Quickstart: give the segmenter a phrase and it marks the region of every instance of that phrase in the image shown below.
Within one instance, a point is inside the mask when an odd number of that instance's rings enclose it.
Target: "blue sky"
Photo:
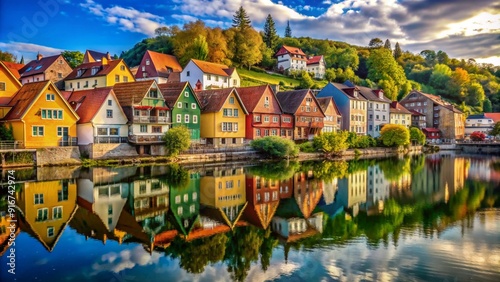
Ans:
[[[271,14],[276,22],[278,33],[283,36],[286,21],[290,21],[293,36],[308,36],[316,38],[326,38],[366,46],[371,38],[389,39],[393,46],[398,41],[403,49],[417,53],[424,49],[441,50],[456,58],[474,58],[479,62],[500,64],[500,2],[488,0],[350,0],[329,0],[317,1],[295,0],[152,0],[145,1],[126,0],[17,0],[11,1],[0,1],[0,50],[11,52],[28,60],[34,59],[37,52],[47,55],[56,54],[63,50],[78,50],[83,52],[87,49],[118,54],[131,48],[137,42],[154,34],[154,29],[161,26],[181,25],[201,18],[210,26],[229,27],[235,10],[242,6],[246,9],[255,28],[261,29],[267,14]]]

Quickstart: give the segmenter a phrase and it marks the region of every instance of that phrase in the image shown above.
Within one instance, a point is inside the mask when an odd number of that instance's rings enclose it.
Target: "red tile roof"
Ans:
[[[321,60],[324,57],[321,55],[317,55],[319,56],[315,56],[309,57],[306,64],[309,65],[315,64],[319,64]]]
[[[78,124],[89,123],[95,116],[98,112],[101,107],[107,100],[108,95],[113,95],[113,87],[104,87],[102,88],[98,88],[86,90],[70,92],[71,96],[67,99],[72,108],[73,108],[80,117]]]
[[[124,60],[119,59],[117,60],[113,60],[104,65],[100,61],[96,62],[84,63],[76,67],[65,79],[66,80],[85,78],[92,77],[104,76],[110,73],[114,69]],[[98,72],[92,75],[92,68],[94,67],[98,68]],[[83,73],[79,76],[77,76],[79,69]]]
[[[158,75],[163,75],[168,77],[170,73],[169,69],[170,69],[174,72],[181,72],[182,68],[178,61],[176,57],[171,55],[165,54],[160,53],[148,50],[146,52],[148,53],[154,66],[158,73]]]
[[[185,88],[187,87],[191,89],[191,93],[193,94],[195,99],[198,103],[200,105],[199,100],[198,102],[198,97],[193,90],[190,85],[189,82],[170,82],[166,83],[158,84],[158,86],[163,96],[168,107],[173,108],[180,95],[183,93]]]
[[[500,121],[500,113],[484,113],[484,115],[485,117],[493,119],[493,120],[495,123]]]
[[[143,81],[130,82],[122,83],[116,83],[113,87],[114,92],[119,101],[120,105],[123,107],[132,106],[132,105],[140,103],[153,85],[157,85],[155,80],[145,80]]]
[[[214,74],[222,76],[230,76],[230,75],[234,70],[230,68],[226,65],[214,63],[194,59],[190,60],[201,69],[200,70],[205,73]]]
[[[242,101],[246,108],[249,112],[253,112],[258,104],[258,103],[264,94],[266,90],[270,91],[271,94],[275,93],[272,90],[269,85],[260,85],[262,86],[258,86],[242,87],[236,88],[240,96]]]
[[[410,114],[412,114],[412,113],[398,102],[396,101],[392,101],[390,105],[390,113]]]
[[[306,56],[304,52],[299,48],[285,45],[283,45],[278,51],[275,55],[276,56],[287,54],[291,54],[300,55],[305,57]],[[306,58],[303,59],[306,60]]]
[[[426,116],[424,114],[411,109],[408,110],[410,111],[412,115],[419,116]]]
[[[435,128],[424,128],[421,130],[426,132],[433,133],[439,133],[440,131],[439,129]]]
[[[202,113],[215,112],[219,112],[230,95],[230,94],[234,92],[237,99],[240,103],[242,107],[245,114],[248,114],[246,108],[242,102],[240,96],[235,88],[223,88],[221,89],[216,89],[200,91],[197,91],[196,94],[200,103],[200,108],[201,106]]]
[[[4,65],[13,75],[16,79],[19,79],[21,77],[19,71],[26,65],[11,62],[1,61]]]
[[[412,90],[409,95],[412,93],[417,93],[426,97],[430,99],[434,102],[440,105],[449,105],[450,103],[444,100],[439,96],[431,94],[424,93],[420,91],[414,90]]]
[[[19,71],[21,77],[25,77],[30,76],[37,74],[44,73],[47,68],[51,66],[54,62],[60,58],[64,60],[64,58],[60,55],[53,55],[55,56],[43,57],[39,60],[32,60],[21,69]]]

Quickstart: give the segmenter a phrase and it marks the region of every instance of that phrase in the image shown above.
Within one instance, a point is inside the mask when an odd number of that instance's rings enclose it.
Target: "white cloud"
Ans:
[[[25,62],[31,60],[27,57],[29,56],[33,59],[36,58],[36,54],[39,53],[45,56],[60,54],[64,50],[57,48],[49,47],[36,44],[19,42],[11,42],[7,43],[3,42],[0,42],[0,49],[7,51],[13,54],[20,59],[21,56],[25,56]]]
[[[93,271],[90,275],[96,275],[101,272],[108,271],[118,273],[124,270],[131,269],[136,266],[144,266],[154,264],[158,264],[161,255],[157,253],[150,254],[144,250],[142,246],[140,245],[132,249],[124,250],[117,254],[118,253],[113,252],[102,255],[100,260],[96,262],[91,266]]]
[[[321,3],[327,5],[328,5],[332,4],[331,0],[326,0]]]
[[[80,4],[80,6],[88,10],[91,14],[102,18],[108,22],[108,23],[118,25],[123,30],[134,32],[142,33],[150,36],[154,35],[155,29],[163,25],[163,18],[157,15],[147,12],[139,11],[133,8],[124,8],[116,5],[105,9],[101,4],[97,4],[92,0],[86,0],[85,3]]]

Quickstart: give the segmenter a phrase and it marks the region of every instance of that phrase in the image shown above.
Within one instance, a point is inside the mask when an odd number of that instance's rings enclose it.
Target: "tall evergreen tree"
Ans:
[[[24,64],[24,58],[22,55],[20,62],[19,60],[19,64]]]
[[[264,27],[264,41],[267,47],[273,50],[274,50],[277,44],[277,39],[278,41],[279,37],[276,32],[275,23],[271,15],[269,14],[268,13]]]
[[[402,51],[398,42],[397,42],[395,46],[394,53],[394,57],[396,60],[400,57],[402,56]]]
[[[289,21],[287,21],[287,28],[286,26],[284,37],[292,37],[292,34],[290,26]]]
[[[233,22],[232,26],[239,29],[240,31],[245,29],[251,26],[251,22],[247,13],[245,9],[241,6],[240,7],[233,17],[232,23]]]
[[[392,51],[391,44],[389,40],[390,39],[386,39],[384,46],[384,48],[388,49]]]

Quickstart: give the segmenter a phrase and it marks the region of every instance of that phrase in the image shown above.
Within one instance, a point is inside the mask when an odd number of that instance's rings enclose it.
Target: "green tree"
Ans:
[[[464,101],[467,95],[467,86],[469,85],[470,81],[470,77],[467,71],[461,68],[458,67],[452,72],[450,82],[446,87],[447,90],[448,88],[448,95],[453,98],[457,99],[459,101]]]
[[[344,70],[348,69],[346,68],[351,68],[353,70],[357,70],[360,62],[357,50],[353,48],[349,48],[341,49],[339,48],[334,51],[330,57],[331,58],[330,60],[334,67],[341,68]]]
[[[12,62],[16,62],[17,61],[17,57],[13,54],[7,51],[4,51],[0,50],[0,61]]]
[[[442,64],[436,64],[433,69],[432,73],[429,79],[429,85],[435,89],[436,89],[437,94],[439,94],[449,96],[448,87],[452,72],[450,68],[446,65]]]
[[[402,55],[402,51],[400,46],[398,42],[397,42],[395,46],[394,53],[394,57],[397,61]]]
[[[251,141],[250,146],[257,151],[268,155],[274,158],[285,158],[298,156],[299,152],[299,148],[292,140],[286,139],[276,136],[268,136]]]
[[[403,85],[407,83],[407,79],[403,69],[396,61],[389,50],[384,48],[380,48],[371,51],[370,55],[367,62],[369,68],[368,77],[371,80],[377,83],[384,91],[387,97],[392,100],[396,100],[400,90],[401,90]]]
[[[235,28],[231,28],[225,31],[225,35],[228,41],[228,51],[229,49],[228,57],[232,59],[232,61],[238,65],[250,67],[262,61],[262,50],[265,50],[265,46],[260,35],[257,31],[251,27],[242,30]]]
[[[233,17],[232,24],[233,27],[238,29],[241,31],[242,31],[247,28],[251,27],[251,22],[247,13],[245,9],[241,6],[240,7],[236,12]]]
[[[22,56],[19,62],[19,64],[25,64],[24,60],[24,56]]]
[[[0,140],[3,141],[14,141],[13,132],[13,128],[11,124],[7,127],[8,126],[4,123],[1,123],[0,126]]]
[[[385,146],[392,147],[397,147],[406,145],[410,144],[410,133],[408,128],[403,125],[393,124],[387,124],[382,127],[381,134],[380,138]]]
[[[425,134],[418,128],[416,127],[411,127],[410,130],[410,140],[411,142],[415,142],[419,145],[421,145],[425,144],[426,138]]]
[[[327,70],[326,68],[325,75],[325,79],[330,82],[336,81],[335,80],[336,76],[335,69],[329,68]]]
[[[500,122],[499,122],[495,123],[495,124],[493,128],[489,133],[489,135],[493,136],[497,137],[496,136],[500,135]]]
[[[206,40],[205,36],[204,36],[200,34],[193,42],[192,45],[190,45],[186,51],[186,52],[191,59],[205,60],[207,59],[209,50],[208,49],[208,44]]]
[[[271,49],[271,50],[275,50],[277,46],[279,37],[276,30],[275,25],[275,23],[271,15],[272,14],[268,14],[264,27],[264,33],[263,40],[267,47]]]
[[[390,39],[386,39],[384,46],[384,48],[385,48],[391,51],[392,53],[392,49],[391,44],[389,40]]]
[[[191,140],[190,139],[190,133],[187,127],[183,126],[179,126],[169,129],[164,135],[163,139],[165,142],[165,146],[167,150],[167,155],[170,156],[175,157],[182,152],[186,150],[190,147]]]
[[[472,82],[468,87],[468,94],[465,101],[468,105],[475,107],[479,106],[479,107],[483,106],[483,102],[484,102],[486,98],[484,90],[480,83],[476,82]]]
[[[289,21],[287,21],[287,25],[285,29],[284,37],[290,38],[292,37],[292,33]]]
[[[446,65],[448,64],[450,60],[449,61],[449,57],[446,52],[440,50],[440,51],[437,52],[437,60],[439,64],[446,64]]]
[[[207,35],[206,39],[208,46],[208,55],[207,60],[211,62],[225,64],[229,66],[230,62],[227,57],[228,49],[227,45],[227,41],[223,33],[223,30],[219,27],[211,29],[209,28],[207,31]]]
[[[307,71],[302,71],[300,83],[299,88],[302,89],[309,89],[313,87],[314,83],[314,82],[311,77]]]
[[[424,50],[420,52],[420,55],[424,58],[427,65],[427,66],[432,67],[437,63],[437,56],[435,51],[431,50]]]
[[[370,41],[368,46],[372,48],[379,48],[383,46],[384,42],[379,38],[372,38]]]
[[[314,137],[313,142],[314,147],[330,155],[338,155],[340,154],[349,148],[349,144],[347,141],[350,132],[344,131],[340,131],[338,132],[331,132],[323,133],[319,135]]]
[[[65,59],[67,61],[71,68],[74,68],[78,66],[83,63],[84,54],[82,52],[78,51],[66,51],[68,50],[64,51],[61,54]]]
[[[490,100],[486,98],[483,102],[483,112],[488,113],[489,113],[493,112],[492,108],[492,104]]]

